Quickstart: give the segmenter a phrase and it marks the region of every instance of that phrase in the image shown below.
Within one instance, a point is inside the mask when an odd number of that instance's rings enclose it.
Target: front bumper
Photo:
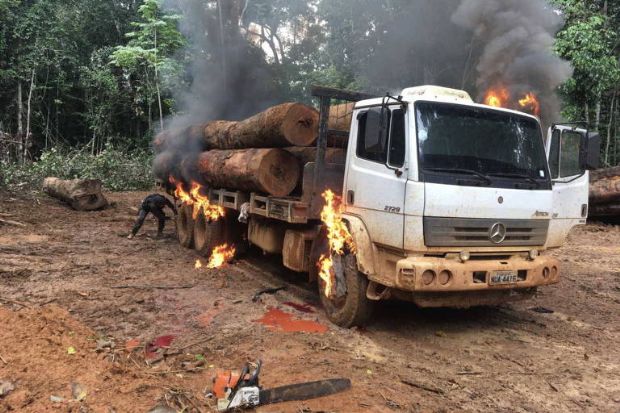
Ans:
[[[539,256],[532,260],[517,255],[506,259],[478,259],[474,258],[464,263],[459,260],[436,257],[410,257],[396,261],[396,278],[392,287],[400,290],[412,292],[458,292],[503,290],[514,289],[529,289],[559,282],[560,271],[559,261],[553,257],[545,256]],[[492,279],[497,272],[516,272],[518,276],[516,281],[504,283],[494,283]]]

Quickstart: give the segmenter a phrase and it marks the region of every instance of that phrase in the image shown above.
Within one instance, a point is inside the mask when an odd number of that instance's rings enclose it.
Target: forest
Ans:
[[[33,183],[50,174],[68,177],[99,175],[109,189],[141,188],[150,186],[150,143],[154,134],[179,118],[203,122],[214,119],[240,119],[278,102],[293,101],[312,103],[309,86],[316,84],[382,94],[415,85],[432,84],[465,89],[478,101],[484,91],[483,75],[490,70],[501,71],[502,62],[488,61],[488,49],[493,39],[464,20],[478,8],[498,9],[497,18],[490,23],[495,34],[508,35],[533,26],[528,22],[502,21],[502,1],[400,0],[125,0],[0,0],[0,185]],[[533,60],[527,66],[541,66],[540,92],[559,96],[558,105],[547,112],[547,124],[561,120],[584,121],[602,136],[602,166],[620,165],[620,2],[616,0],[528,0],[522,4],[536,4],[552,9],[558,21],[537,23],[552,35],[545,47],[552,48],[558,61]],[[542,37],[526,38],[524,46]],[[524,14],[526,19],[535,20],[537,16]]]

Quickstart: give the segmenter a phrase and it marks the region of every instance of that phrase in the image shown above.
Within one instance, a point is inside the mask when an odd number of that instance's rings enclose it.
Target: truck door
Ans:
[[[546,146],[549,165],[553,186],[553,205],[547,247],[558,247],[562,245],[571,229],[576,225],[585,224],[588,212],[589,178],[588,169],[593,169],[598,161],[600,143],[597,135],[590,135],[587,131],[567,126],[554,126],[550,131]]]
[[[374,243],[399,249],[403,249],[404,223],[404,203],[407,174],[402,172],[406,166],[406,130],[406,110],[402,105],[369,108],[358,111],[352,128],[349,148],[347,157],[348,161],[345,182],[344,195],[347,212],[359,216],[365,224],[371,238]]]

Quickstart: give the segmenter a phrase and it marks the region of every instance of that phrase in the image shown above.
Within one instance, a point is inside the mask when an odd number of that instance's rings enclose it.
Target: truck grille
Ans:
[[[528,220],[472,219],[424,217],[424,234],[426,246],[433,247],[447,246],[472,247],[517,246],[541,246],[545,244],[549,225],[549,220]],[[500,224],[505,230],[505,236],[501,242],[495,242],[491,240],[491,228],[496,224]],[[496,241],[501,237],[496,237]]]

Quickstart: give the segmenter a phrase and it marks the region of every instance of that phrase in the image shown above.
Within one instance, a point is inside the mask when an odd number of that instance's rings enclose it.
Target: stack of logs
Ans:
[[[592,171],[590,177],[590,194],[589,196],[590,207],[589,217],[606,221],[612,221],[616,222],[620,221],[620,167],[611,168]]]
[[[154,164],[154,175],[163,182],[168,182],[170,178],[187,183],[193,181],[212,188],[224,188],[265,193],[275,196],[288,196],[297,187],[302,176],[303,165],[315,160],[317,151],[315,144],[318,136],[319,114],[316,109],[299,103],[286,103],[274,107],[242,121],[229,121],[217,120],[204,124],[166,130],[157,135],[154,141],[154,148],[157,155]],[[349,128],[352,106],[342,105],[333,107],[330,116],[330,128],[345,131]],[[344,163],[345,151],[343,143],[340,148],[329,147],[326,154],[326,163]]]

